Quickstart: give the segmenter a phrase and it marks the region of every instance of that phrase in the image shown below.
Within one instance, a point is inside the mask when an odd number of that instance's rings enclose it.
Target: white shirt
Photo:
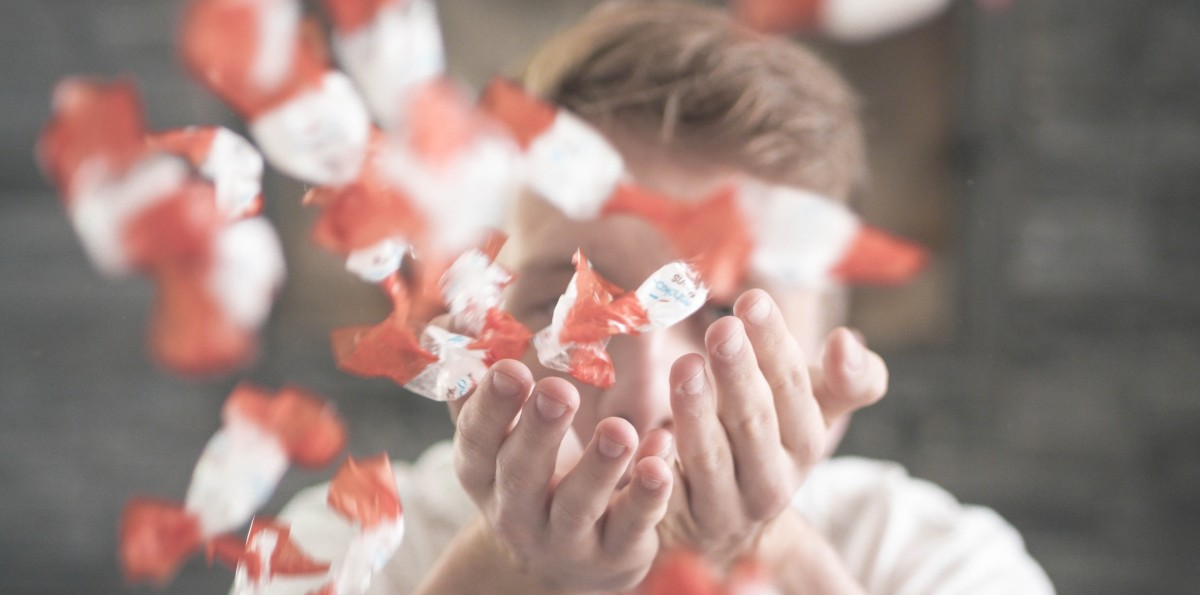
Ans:
[[[913,478],[898,464],[841,456],[827,461],[814,468],[792,504],[828,541],[867,592],[882,595],[922,595],[1053,594],[1053,587],[1041,567],[1029,556],[1017,531],[990,509],[963,505],[934,484]],[[396,463],[394,467],[406,524],[404,540],[396,555],[375,578],[370,593],[411,593],[460,529],[473,520],[477,511],[454,475],[452,444],[441,442],[428,449],[414,464]],[[287,506],[281,516],[292,524],[292,535],[315,559],[334,560],[345,548],[355,529],[325,506],[327,484],[303,490]]]

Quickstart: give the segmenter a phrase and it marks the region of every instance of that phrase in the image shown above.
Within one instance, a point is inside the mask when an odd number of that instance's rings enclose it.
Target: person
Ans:
[[[888,383],[886,364],[842,324],[845,299],[841,290],[796,288],[749,274],[740,293],[714,301],[680,325],[635,336],[617,336],[608,344],[617,379],[607,390],[579,384],[541,367],[534,356],[496,363],[470,396],[451,405],[455,440],[434,445],[416,463],[395,465],[406,522],[406,540],[371,585],[377,593],[564,593],[621,592],[636,588],[660,553],[682,546],[698,552],[720,569],[749,556],[763,564],[784,593],[1050,593],[1054,589],[1013,528],[988,509],[964,506],[933,484],[910,478],[898,465],[862,459],[827,458],[852,412],[883,397]],[[865,160],[855,96],[841,78],[807,49],[785,39],[762,36],[733,23],[722,11],[675,3],[607,3],[542,47],[532,58],[523,79],[527,90],[581,116],[602,132],[623,156],[631,178],[646,189],[684,201],[699,201],[737,175],[809,190],[845,202],[864,180]],[[572,273],[571,254],[581,246],[597,271],[621,287],[633,287],[675,256],[669,243],[644,220],[620,215],[572,221],[532,194],[520,198],[511,215],[510,240],[502,254],[517,274],[507,306],[530,329],[544,328]],[[328,557],[343,549],[353,530],[325,509],[323,486],[300,493],[281,515],[293,523],[293,537],[316,558]]]

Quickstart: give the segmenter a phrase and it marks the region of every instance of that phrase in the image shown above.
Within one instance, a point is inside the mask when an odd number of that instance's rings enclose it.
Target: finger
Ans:
[[[527,400],[516,425],[501,447],[496,462],[495,496],[499,523],[538,529],[546,522],[546,499],[549,484],[555,471],[555,463],[560,446],[578,407],[578,391],[568,382],[556,376],[539,381],[533,388],[532,397]]]
[[[505,360],[495,364],[477,388],[473,397],[464,404],[457,423],[455,437],[455,451],[456,471],[464,489],[478,501],[485,500],[490,493],[495,477],[497,455],[515,417],[520,410],[532,383],[532,377],[527,367],[515,361]]]
[[[728,507],[738,499],[732,452],[725,431],[717,417],[715,395],[708,379],[703,358],[695,353],[680,358],[673,364],[670,375],[671,397],[676,451],[683,470],[684,483],[675,487],[676,491],[686,490],[688,508],[696,522],[711,525],[725,519]]]
[[[635,463],[631,482],[616,496],[605,524],[601,544],[609,553],[618,554],[636,546],[642,539],[655,535],[654,528],[665,516],[673,482],[673,473],[666,460],[654,454],[640,459]]]
[[[805,357],[797,342],[790,332],[779,308],[764,290],[749,290],[735,302],[734,313],[743,321],[760,369],[771,388],[783,446],[800,460],[809,461],[822,450],[820,437],[823,430],[821,410],[813,395],[813,387]]]
[[[747,337],[741,319],[727,316],[710,326],[705,338],[717,396],[717,413],[730,443],[737,483],[746,512],[755,519],[773,516],[786,504],[794,477],[786,472],[795,467],[783,447],[771,388],[759,368],[756,355]]]
[[[607,418],[597,425],[593,438],[579,462],[559,483],[553,497],[550,510],[550,529],[558,539],[575,541],[592,530],[609,505],[617,483],[622,475],[637,445],[637,433],[629,422],[619,418]]]
[[[853,332],[843,327],[833,330],[827,338],[822,369],[814,373],[814,394],[821,407],[826,423],[831,424],[841,416],[877,402],[886,394],[888,383],[888,370],[882,358],[865,347]]]

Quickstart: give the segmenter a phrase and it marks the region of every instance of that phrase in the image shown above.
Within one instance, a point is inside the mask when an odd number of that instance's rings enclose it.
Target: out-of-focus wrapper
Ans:
[[[358,177],[351,183],[339,186],[324,186],[311,189],[304,198],[305,204],[319,206],[322,210],[313,230],[313,240],[321,247],[346,256],[346,268],[368,282],[381,282],[398,270],[405,255],[411,251],[413,244],[424,244],[427,225],[424,215],[419,211],[409,195],[384,171],[388,158],[389,143],[382,133],[374,131],[366,160]]]
[[[225,218],[231,221],[260,214],[262,207],[261,179],[264,165],[262,156],[249,141],[227,128],[214,126],[194,126],[150,134],[147,138],[147,143],[150,148],[175,154],[185,158],[203,177],[214,185],[217,208]]]
[[[184,504],[135,497],[127,503],[121,522],[120,551],[126,578],[130,581],[150,580],[161,585],[169,581],[184,560],[206,543],[246,522],[269,498],[290,461],[306,466],[320,466],[329,463],[345,445],[345,429],[332,406],[320,399],[295,388],[286,387],[274,395],[248,385],[240,385],[231,394],[223,410],[223,426],[210,440],[196,465]]]
[[[349,182],[357,175],[366,153],[370,124],[366,108],[348,77],[328,68],[314,28],[305,29],[301,4],[296,0],[192,0],[184,17],[181,39],[182,60],[198,79],[248,121],[251,134],[272,164],[289,175],[314,184],[339,184]]]
[[[269,591],[268,587],[279,577],[289,577],[323,575],[330,569],[330,563],[314,560],[291,539],[290,526],[270,519],[256,517],[252,523],[245,544],[238,544],[228,556],[234,564],[235,576],[232,592],[236,595],[255,595]]]
[[[332,48],[341,65],[357,84],[370,111],[381,126],[389,130],[405,119],[404,108],[406,96],[419,84],[442,75],[445,70],[445,59],[435,5],[431,0],[323,0],[333,25]]]
[[[704,200],[692,203],[657,194],[631,184],[625,183],[619,185],[603,208],[602,215],[626,214],[640,217],[654,225],[672,244],[680,258],[689,259],[715,298],[731,300],[742,284],[754,245],[746,220],[739,207],[734,186],[726,186]]]
[[[525,152],[528,185],[547,201],[571,218],[584,220],[596,217],[624,174],[624,163],[619,153],[600,133],[578,117],[529,95],[513,82],[499,78],[493,80],[484,91],[479,102],[482,109],[504,124]]]
[[[735,11],[741,21],[759,30],[778,33],[802,31],[814,31],[843,42],[868,42],[909,28],[936,16],[949,6],[951,0],[890,0],[883,2],[876,0],[734,0]]]
[[[39,138],[36,153],[40,166],[57,188],[65,204],[70,207],[75,198],[92,190],[98,185],[120,177],[145,154],[143,112],[137,92],[132,82],[126,80],[110,83],[92,79],[71,77],[60,81],[55,88],[52,101],[52,116]]]
[[[720,577],[711,563],[698,553],[687,549],[672,549],[659,555],[647,576],[636,590],[637,595],[782,595],[782,591],[773,580],[763,564],[755,559],[745,558],[734,563],[724,578]]]
[[[327,500],[330,507],[344,518],[360,528],[360,532],[352,539],[344,556],[332,565],[329,582],[317,592],[330,595],[359,595],[366,592],[376,573],[384,566],[401,544],[404,533],[403,511],[390,461],[385,453],[360,461],[348,457],[331,482]]]
[[[533,336],[540,363],[550,368],[568,373],[580,381],[602,387],[610,387],[615,380],[611,361],[605,350],[608,339],[615,334],[637,334],[670,327],[691,315],[707,301],[708,291],[694,268],[684,261],[673,261],[657,270],[633,292],[625,293],[594,272],[581,251],[577,251],[574,260],[576,270],[565,293],[556,304],[550,325]]]
[[[918,245],[862,223],[846,206],[831,199],[798,189],[743,180],[738,187],[738,199],[747,218],[756,244],[751,259],[751,268],[758,273],[786,285],[815,287],[819,288],[835,284],[863,284],[898,285],[911,279],[922,269],[926,260],[926,251]]]
[[[444,79],[435,79],[421,85],[409,95],[407,109],[407,118],[394,134],[386,170],[413,201],[423,215],[428,229],[421,257],[428,262],[450,263],[459,254],[480,244],[492,230],[500,228],[511,204],[520,189],[524,173],[523,161],[518,148],[499,127],[480,114],[457,85]]]
[[[204,375],[226,371],[251,362],[257,351],[257,332],[268,318],[274,298],[285,277],[282,249],[274,229],[262,217],[236,221],[213,232],[203,261],[173,258],[154,268],[153,275],[157,291],[150,333],[151,352],[164,367],[181,374]],[[180,228],[163,223],[146,227],[166,233]],[[164,242],[147,240],[148,249],[162,249]]]
[[[264,323],[284,274],[282,253],[273,229],[265,220],[245,217],[257,208],[261,160],[244,139],[222,129],[188,129],[150,136],[142,129],[136,94],[129,83],[108,84],[81,79],[66,79],[56,91],[55,113],[42,136],[38,154],[49,176],[63,189],[65,207],[88,255],[98,269],[111,277],[138,271],[152,278],[158,292],[149,335],[150,351],[164,367],[179,374],[196,375],[224,372],[252,361],[256,349],[258,328]],[[213,178],[208,182],[196,173]]]
[[[696,552],[682,549],[674,549],[663,553],[656,559],[649,573],[637,589],[637,595],[724,595],[721,582],[710,564]]]

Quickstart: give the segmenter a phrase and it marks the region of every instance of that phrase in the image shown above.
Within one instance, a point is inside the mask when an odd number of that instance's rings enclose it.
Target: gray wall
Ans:
[[[886,345],[894,387],[885,402],[857,417],[844,449],[849,453],[895,459],[967,500],[995,507],[1020,529],[1063,593],[1189,593],[1200,580],[1200,555],[1193,544],[1200,529],[1200,172],[1200,2],[1029,0],[1002,16],[984,16],[964,6],[948,22],[954,33],[953,121],[940,149],[951,174],[952,228],[943,258],[958,284],[942,315],[953,332],[941,341]],[[115,564],[115,523],[124,500],[133,493],[182,496],[194,459],[215,427],[221,401],[237,378],[188,384],[160,373],[144,358],[141,339],[150,291],[140,280],[107,281],[92,271],[30,156],[33,138],[47,115],[52,82],[70,72],[137,76],[153,127],[233,121],[227,110],[181,74],[172,55],[172,31],[179,2],[162,0],[4,0],[0,5],[0,277],[0,592],[122,592]],[[324,335],[334,325],[374,321],[385,311],[374,292],[342,275],[336,263],[303,240],[310,216],[298,207],[299,186],[272,174],[267,181],[268,213],[281,227],[293,273],[267,333],[265,358],[244,377],[272,386],[292,381],[334,398],[350,422],[354,453],[411,457],[450,428],[439,406],[401,395],[386,383],[349,378],[333,370]],[[442,1],[453,68],[474,81],[513,64],[547,30],[573,18],[589,1]],[[169,591],[210,594],[225,588],[229,574],[194,561]],[[291,472],[272,506],[324,474]],[[889,108],[885,97],[868,97],[868,120]]]

